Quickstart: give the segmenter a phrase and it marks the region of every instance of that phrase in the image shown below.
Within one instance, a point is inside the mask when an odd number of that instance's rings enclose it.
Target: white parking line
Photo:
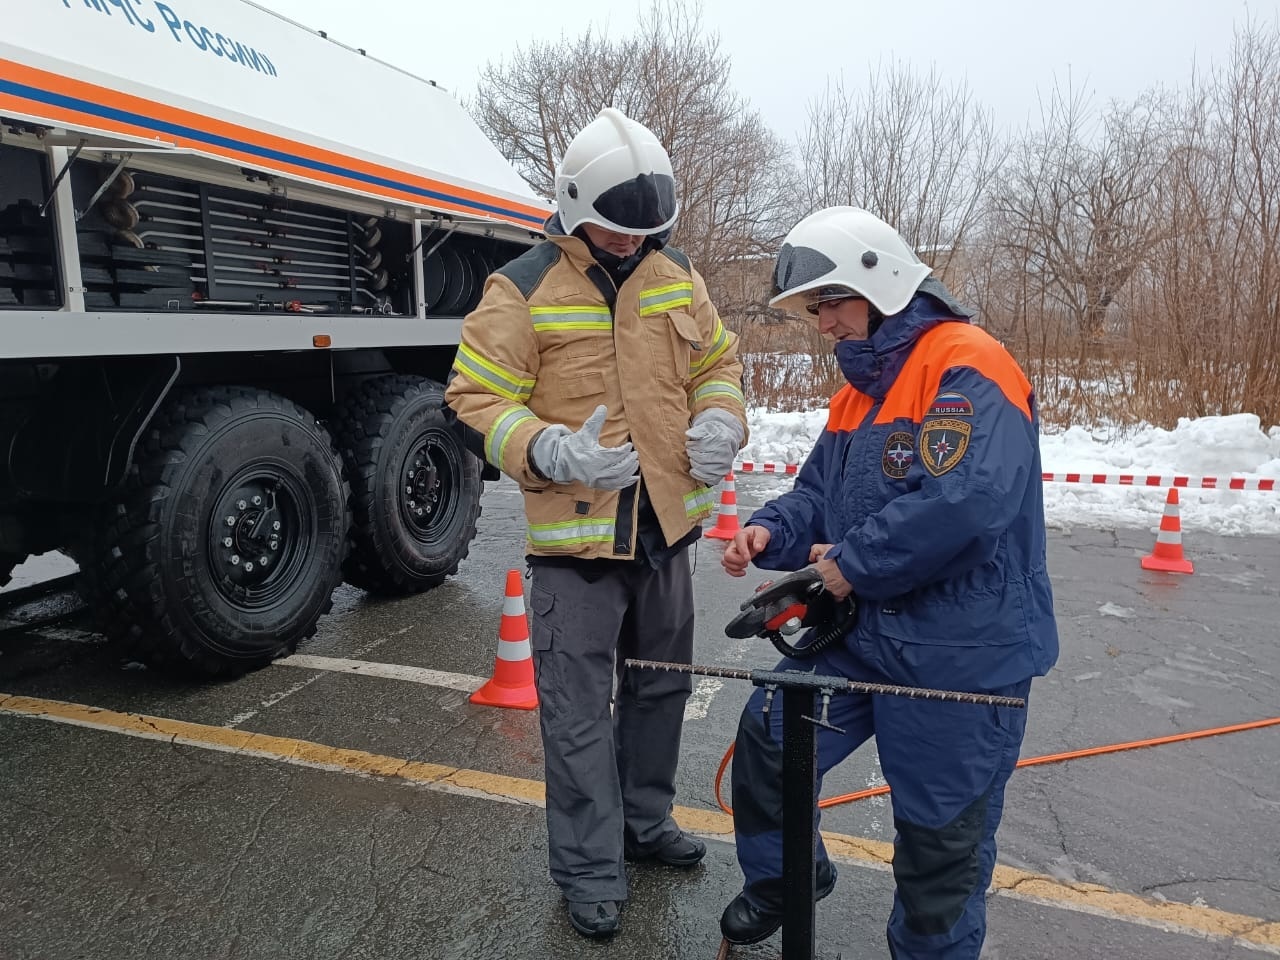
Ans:
[[[705,677],[700,679],[686,704],[684,715],[684,722],[706,719],[711,702],[715,695],[723,685],[723,681],[718,679]]]
[[[447,688],[469,693],[478,689],[486,682],[483,678],[417,667],[357,660],[307,655],[293,655],[273,661],[274,665],[354,674],[407,681],[427,685]]]

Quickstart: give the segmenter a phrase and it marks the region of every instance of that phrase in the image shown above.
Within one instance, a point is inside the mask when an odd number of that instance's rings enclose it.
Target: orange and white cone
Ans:
[[[470,696],[470,702],[482,705],[523,709],[536,709],[539,705],[532,660],[529,628],[524,606],[522,582],[519,570],[513,569],[507,572],[505,597],[499,632],[499,640],[492,678]]]
[[[737,512],[735,478],[734,474],[731,470],[726,476],[722,485],[721,499],[716,524],[709,530],[705,532],[705,536],[716,539],[731,540],[740,529]]]
[[[1193,573],[1193,564],[1183,556],[1179,501],[1177,488],[1170,488],[1155,544],[1152,553],[1140,559],[1142,569],[1189,574]]]

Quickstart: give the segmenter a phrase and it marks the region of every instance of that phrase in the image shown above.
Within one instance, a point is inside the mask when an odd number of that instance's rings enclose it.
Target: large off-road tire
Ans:
[[[480,461],[465,449],[462,437],[446,418],[441,385],[417,376],[391,375],[370,379],[346,397],[333,427],[346,463],[352,492],[352,551],[343,570],[348,583],[381,595],[406,595],[434,587],[456,571],[476,533],[482,487]]]
[[[99,627],[144,660],[206,675],[234,675],[265,665],[314,633],[319,618],[329,610],[347,550],[350,517],[341,461],[328,432],[307,412],[282,396],[251,388],[219,387],[184,390],[168,399],[140,441],[120,499],[91,540],[92,567],[84,576],[87,597],[97,606]]]

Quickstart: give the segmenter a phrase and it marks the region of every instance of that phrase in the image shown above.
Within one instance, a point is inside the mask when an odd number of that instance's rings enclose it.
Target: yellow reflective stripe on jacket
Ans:
[[[729,381],[717,380],[711,380],[695,389],[693,397],[695,403],[713,396],[730,396],[745,408],[745,398],[741,389],[735,384]]]
[[[704,368],[718,360],[726,351],[730,344],[730,334],[717,316],[715,331],[713,331],[712,342],[709,348],[701,358],[691,363],[689,370],[691,376],[696,376]]]
[[[465,344],[460,344],[453,366],[457,370],[494,393],[506,399],[522,403],[532,395],[535,380],[518,377],[482,356]]]
[[[714,491],[707,487],[701,487],[684,496],[685,509],[688,517],[693,518],[710,511],[715,505],[715,498]]]
[[[555,330],[590,330],[611,331],[613,324],[612,316],[608,307],[601,305],[559,305],[553,306],[529,307],[534,329],[537,333]]]
[[[529,540],[536,545],[545,546],[568,546],[586,543],[611,542],[615,535],[615,520],[608,518],[581,518],[583,519],[546,524],[530,524],[528,532]]]
[[[680,282],[671,285],[641,290],[639,312],[641,316],[648,316],[679,307],[692,305],[693,289],[693,282]]]
[[[519,424],[529,420],[537,420],[536,416],[525,406],[513,406],[497,418],[485,438],[485,447],[486,457],[490,463],[501,469],[506,446]]]

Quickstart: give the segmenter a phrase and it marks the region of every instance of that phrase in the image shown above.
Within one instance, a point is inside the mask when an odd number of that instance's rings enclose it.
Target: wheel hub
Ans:
[[[215,566],[231,587],[247,590],[259,589],[278,577],[278,572],[296,550],[297,531],[288,511],[279,502],[279,484],[266,476],[242,482],[227,491],[219,501],[214,514],[215,536],[213,556]]]
[[[428,437],[421,442],[406,459],[401,501],[401,512],[407,525],[421,537],[425,537],[438,522],[447,504],[448,474],[440,468],[437,460],[440,455],[438,442]]]

